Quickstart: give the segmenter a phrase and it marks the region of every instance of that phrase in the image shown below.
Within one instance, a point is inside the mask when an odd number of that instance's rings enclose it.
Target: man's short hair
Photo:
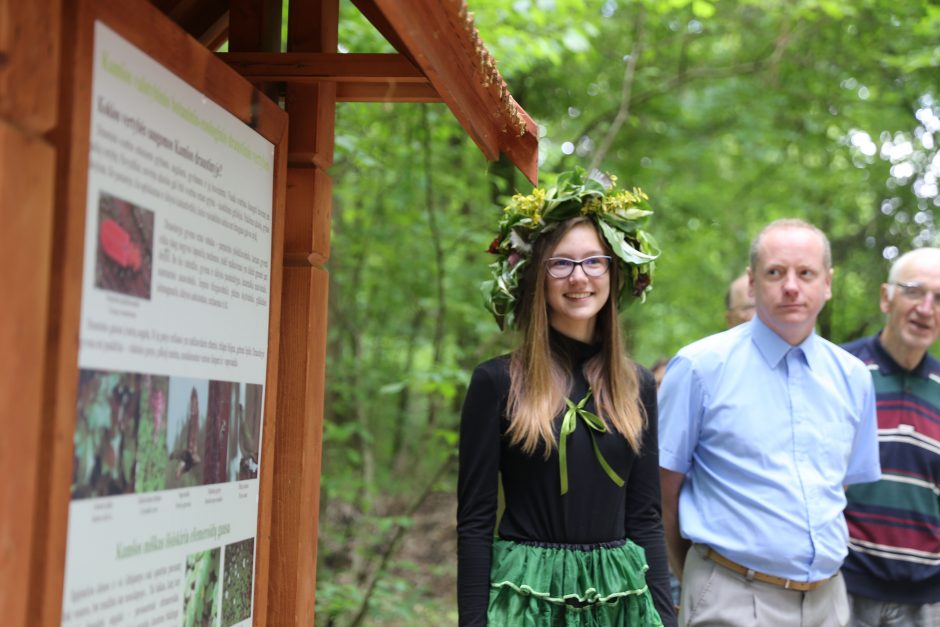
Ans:
[[[923,257],[931,257],[940,265],[940,248],[930,247],[922,247],[910,251],[900,256],[893,261],[888,274],[887,281],[888,285],[887,290],[887,295],[890,300],[894,295],[895,287],[902,270],[910,263],[918,260]]]
[[[759,254],[759,247],[763,237],[769,232],[773,230],[785,228],[799,228],[809,230],[818,235],[823,243],[823,259],[824,265],[827,270],[832,268],[831,249],[830,243],[824,232],[813,224],[797,218],[785,218],[773,221],[764,227],[755,237],[752,241],[750,249],[749,262],[752,270],[756,268]]]

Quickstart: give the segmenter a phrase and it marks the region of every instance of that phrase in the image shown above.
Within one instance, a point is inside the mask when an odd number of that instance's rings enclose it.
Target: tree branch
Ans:
[[[380,545],[385,547],[379,557],[378,566],[371,572],[359,609],[348,627],[361,627],[368,612],[370,602],[378,582],[384,574],[388,563],[397,550],[407,530],[405,525],[397,523],[386,538]],[[456,457],[452,452],[447,457],[436,470],[422,492],[403,514],[410,520],[417,511],[434,491],[434,487],[440,479],[448,470]]]
[[[646,91],[635,94],[625,102],[623,94],[614,121],[620,116],[625,106],[628,114],[631,105],[641,104],[693,81],[724,78],[752,74],[770,67],[775,74],[785,51],[794,38],[796,26],[786,23],[775,41],[773,49],[765,56],[755,59],[722,67],[703,67],[688,69],[683,59],[675,75]],[[587,122],[580,136],[589,135],[610,115],[609,111],[599,115]],[[601,162],[595,157],[592,162],[592,168]],[[607,136],[612,141],[616,135],[608,132]],[[640,33],[639,29],[643,25],[638,23],[637,38]],[[630,83],[634,81],[634,75],[630,74]],[[609,149],[609,145],[604,148],[605,155]],[[624,89],[627,88],[626,71]],[[637,21],[642,22],[642,13]],[[622,119],[626,121],[626,113]],[[614,128],[614,122],[610,128]]]
[[[619,108],[604,139],[595,154],[588,169],[589,172],[594,171],[604,159],[621,128],[628,118],[630,111],[631,99],[637,61],[642,52],[643,44],[642,38],[644,29],[645,11],[641,5],[636,20],[634,34],[634,43],[625,67]]]

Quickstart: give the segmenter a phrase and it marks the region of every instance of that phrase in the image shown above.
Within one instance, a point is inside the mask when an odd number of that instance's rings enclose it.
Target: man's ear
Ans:
[[[887,315],[890,310],[890,300],[888,293],[890,285],[886,283],[882,283],[880,289],[880,309],[882,313]]]

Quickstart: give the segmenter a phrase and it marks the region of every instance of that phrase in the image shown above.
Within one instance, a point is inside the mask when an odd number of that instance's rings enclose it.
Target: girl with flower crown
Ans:
[[[503,214],[500,233],[490,250],[500,257],[492,266],[495,278],[484,286],[488,307],[500,323],[517,329],[520,343],[514,352],[479,364],[473,373],[461,416],[458,494],[458,600],[461,625],[532,626],[654,626],[675,624],[660,513],[656,395],[652,374],[627,358],[622,346],[617,305],[622,295],[644,296],[649,287],[656,246],[638,222],[652,212],[642,209],[646,197],[638,190],[609,194],[602,184],[575,172],[561,175],[554,189],[516,197]],[[496,530],[498,492],[501,484],[505,507]]]

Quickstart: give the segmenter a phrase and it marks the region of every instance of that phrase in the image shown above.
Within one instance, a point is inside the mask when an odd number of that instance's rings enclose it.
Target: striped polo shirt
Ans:
[[[928,353],[914,370],[908,371],[899,366],[879,342],[880,333],[842,346],[868,365],[875,384],[882,480],[850,486],[847,493],[848,503],[845,514],[850,536],[849,553],[843,568],[848,591],[852,594],[883,601],[917,604],[940,602],[940,362]]]

